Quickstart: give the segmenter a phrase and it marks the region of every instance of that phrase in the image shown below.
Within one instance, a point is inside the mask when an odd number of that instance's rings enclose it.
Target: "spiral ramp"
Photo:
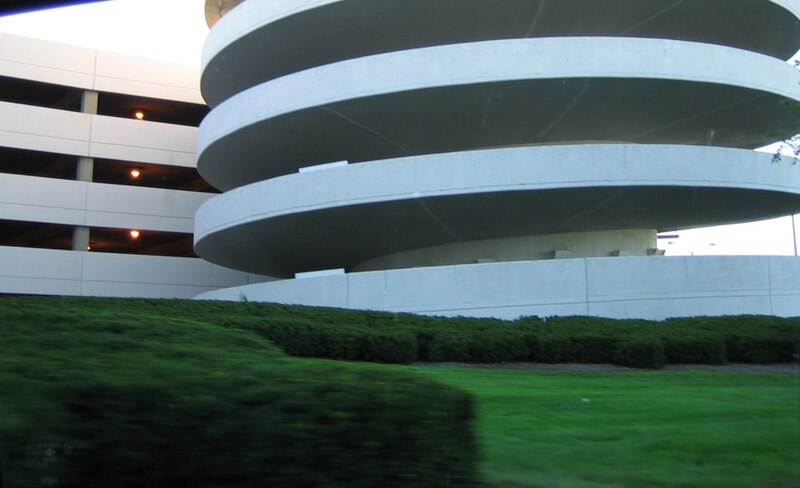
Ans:
[[[225,192],[202,205],[195,217],[195,250],[208,261],[234,269],[273,276],[275,281],[204,293],[202,299],[239,299],[418,313],[512,318],[522,315],[592,315],[652,318],[750,313],[800,316],[800,260],[789,256],[662,257],[656,247],[657,232],[775,217],[800,211],[800,167],[751,150],[800,132],[800,119],[785,105],[800,101],[800,72],[784,62],[800,48],[800,2],[785,0],[561,0],[405,0],[285,0],[265,2],[247,0],[216,21],[203,52],[202,92],[212,109],[198,133],[198,170],[207,181]]]

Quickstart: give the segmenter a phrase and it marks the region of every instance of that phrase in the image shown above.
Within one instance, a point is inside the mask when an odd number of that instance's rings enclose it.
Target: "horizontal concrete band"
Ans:
[[[657,232],[653,229],[614,229],[601,231],[573,232],[516,237],[506,237],[473,241],[462,241],[395,253],[368,260],[350,268],[350,272],[480,263],[617,256],[647,256],[664,254],[657,247]]]
[[[4,102],[0,102],[0,146],[70,155],[187,167],[196,167],[196,156],[195,152],[197,128],[186,126],[91,114]]]
[[[297,272],[331,268],[349,268],[371,258],[412,249],[491,238],[600,230],[639,229],[665,230],[758,219],[788,214],[800,210],[800,171],[788,161],[773,163],[771,155],[747,150],[691,146],[596,144],[511,148],[412,157],[349,165],[289,175],[248,185],[211,198],[199,208],[195,218],[195,248],[199,255],[217,264],[268,275],[289,276]]]
[[[200,73],[197,67],[138,57],[120,53],[103,51],[44,40],[0,33],[0,75],[90,90],[188,102],[199,104],[204,103],[196,83]]]
[[[203,120],[198,135],[199,172],[208,182],[223,190],[293,171],[299,167],[338,160],[360,161],[488,147],[582,141],[620,141],[757,147],[800,131],[796,116],[779,104],[782,99],[800,100],[800,73],[790,66],[770,57],[725,47],[679,41],[608,38],[551,38],[495,41],[424,48],[345,61],[289,75],[246,90],[218,106]]]
[[[271,0],[267,2],[246,2],[224,16],[212,30],[204,47],[202,89],[205,98],[212,107],[238,92],[267,80],[312,67],[373,54],[429,46],[498,39],[576,36],[610,36],[676,39],[725,45],[787,59],[800,47],[800,9],[796,0],[697,0],[676,2],[671,0],[523,0],[500,2],[496,0],[347,0]]]
[[[450,316],[494,317],[512,319],[525,315],[592,315],[619,318],[661,319],[684,316],[754,314],[800,316],[800,259],[793,257],[619,257],[479,264],[354,273],[276,281],[209,292],[196,296],[200,299],[267,301],[279,303]]]
[[[189,233],[193,232],[193,216],[198,207],[211,196],[206,193],[95,183],[20,175],[4,174],[0,180],[0,219],[10,220],[96,227],[125,228],[171,232]]]
[[[200,293],[220,288],[259,282],[264,278],[219,267],[200,259],[192,258],[135,255],[39,249],[0,246],[0,293],[87,296],[151,297],[158,298],[190,298]]]

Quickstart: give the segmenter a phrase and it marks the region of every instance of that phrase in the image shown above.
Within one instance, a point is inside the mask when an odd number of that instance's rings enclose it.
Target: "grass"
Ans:
[[[800,375],[679,371],[652,371],[613,373],[577,373],[448,367],[379,365],[349,363],[349,367],[413,373],[473,393],[479,414],[475,427],[481,447],[481,469],[489,488],[590,487],[755,487],[786,488],[800,486]],[[201,317],[166,316],[156,307],[135,312],[116,304],[107,310],[97,301],[54,300],[37,302],[0,300],[0,412],[24,416],[45,415],[52,410],[41,393],[56,383],[87,376],[123,382],[132,377],[174,378],[237,375],[261,369],[260,362],[285,362],[286,368],[294,364],[328,365],[341,363],[324,360],[287,360],[268,342],[252,332],[229,329],[205,322]]]
[[[799,376],[708,372],[568,373],[426,367],[414,367],[415,372],[471,392],[478,402],[478,435],[482,446],[483,472],[491,487],[727,487],[800,487],[800,389]]]

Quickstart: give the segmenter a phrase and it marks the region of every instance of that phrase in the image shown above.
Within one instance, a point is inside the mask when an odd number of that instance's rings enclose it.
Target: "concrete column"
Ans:
[[[81,112],[86,113],[93,114],[97,114],[98,108],[98,92],[91,90],[85,90],[82,95],[81,106]]]
[[[76,174],[76,180],[81,181],[85,181],[89,182],[93,181],[93,165],[94,161],[93,158],[81,157],[78,162]]]
[[[90,227],[75,227],[73,234],[72,249],[76,251],[87,251],[89,247],[90,241]]]
[[[90,228],[86,227],[74,227],[72,249],[78,251],[84,251],[88,250],[90,241]],[[93,174],[94,162],[93,158],[87,157],[81,157],[78,162],[76,174],[76,180],[89,182],[93,181]],[[81,102],[81,113],[97,114],[98,108],[98,91],[87,90],[83,92]]]
[[[97,114],[98,110],[98,92],[91,90],[85,90],[82,95],[81,104],[81,113]],[[93,181],[93,158],[85,157],[81,157],[78,162],[76,177],[77,181]]]
[[[89,182],[93,181],[93,174],[94,162],[93,158],[81,157],[78,162],[76,174],[76,180],[81,181],[85,181]]]
[[[81,113],[97,114],[98,108],[98,92],[90,90],[83,91],[81,102]],[[93,158],[85,157],[81,157],[78,162],[76,178],[79,181],[93,181]]]

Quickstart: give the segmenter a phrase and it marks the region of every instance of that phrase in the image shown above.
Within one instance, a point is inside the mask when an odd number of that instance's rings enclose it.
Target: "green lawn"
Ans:
[[[321,371],[344,368],[411,372],[473,393],[477,409],[476,433],[481,447],[481,470],[489,488],[580,487],[800,487],[800,375],[679,371],[650,371],[603,373],[582,373],[346,363],[317,359],[288,359],[265,339],[251,332],[231,329],[207,322],[202,316],[158,310],[162,302],[145,303],[109,302],[61,299],[19,300],[0,300],[0,426],[31,417],[30,431],[47,433],[46,419],[58,422],[60,413],[47,393],[60,383],[99,380],[122,384],[149,378],[161,385],[196,378],[198,384],[217,378],[237,378],[269,368],[280,370],[311,364]]]
[[[705,372],[573,373],[426,367],[412,367],[415,372],[474,393],[478,406],[477,430],[484,456],[482,468],[491,487],[728,487],[800,487],[800,377],[793,375]]]

